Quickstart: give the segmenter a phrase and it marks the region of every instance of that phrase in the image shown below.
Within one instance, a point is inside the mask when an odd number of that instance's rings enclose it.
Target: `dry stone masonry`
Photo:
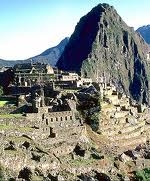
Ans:
[[[132,101],[129,97],[124,95],[124,94],[117,92],[116,88],[111,84],[108,84],[105,88],[101,87],[102,102],[101,103],[101,119],[100,130],[101,134],[102,134],[108,137],[111,141],[112,146],[121,148],[123,147],[126,149],[131,148],[138,144],[147,143],[145,142],[149,140],[149,124],[147,123],[149,112],[149,108],[145,105],[139,104]]]

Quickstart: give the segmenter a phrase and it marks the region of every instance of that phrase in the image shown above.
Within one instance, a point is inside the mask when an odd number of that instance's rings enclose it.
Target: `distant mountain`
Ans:
[[[149,51],[149,47],[141,37],[138,33],[135,32],[133,28],[127,26],[127,25],[118,14],[115,9],[111,6],[107,4],[100,4],[93,8],[89,13],[82,17],[77,25],[76,25],[74,33],[70,36],[69,42],[57,63],[57,68],[68,71],[75,71],[80,73],[84,76],[93,78],[95,81],[100,78],[105,78],[105,79],[113,81],[117,88],[123,91],[128,95],[140,102],[144,102],[148,103],[149,91],[149,84],[148,82],[150,74],[149,68],[150,68],[147,64],[147,54]]]
[[[149,45],[150,43],[150,25],[147,25],[145,26],[140,27],[135,31],[139,32],[144,39]]]
[[[42,53],[34,57],[30,58],[34,63],[37,62],[49,63],[50,65],[55,66],[58,60],[63,52],[65,47],[67,44],[69,40],[69,38],[67,37],[61,41],[57,46],[50,48],[46,50]]]
[[[31,62],[31,58],[33,63],[39,62],[48,63],[53,66],[55,66],[63,51],[69,40],[69,38],[67,37],[61,41],[57,46],[50,48],[46,50],[42,53],[38,55],[25,60],[6,60],[0,59],[0,67],[4,66],[11,67],[15,65],[15,64],[22,63],[27,63]]]
[[[24,62],[26,60],[6,60],[0,59],[0,67],[13,67],[15,64]],[[28,62],[28,61],[27,60],[27,62]]]

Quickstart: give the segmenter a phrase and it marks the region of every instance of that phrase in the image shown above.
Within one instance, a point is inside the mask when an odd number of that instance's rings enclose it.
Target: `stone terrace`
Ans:
[[[144,143],[149,140],[149,134],[150,126],[147,122],[148,114],[148,108],[144,105],[139,105],[132,102],[131,99],[124,95],[117,92],[114,86],[107,86],[106,88],[101,91],[103,100],[101,104],[101,108],[100,129],[101,134],[106,136],[111,142],[112,147],[116,147],[128,149],[138,145]]]

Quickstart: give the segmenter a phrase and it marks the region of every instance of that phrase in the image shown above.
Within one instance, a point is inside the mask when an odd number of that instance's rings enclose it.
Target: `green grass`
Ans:
[[[84,166],[88,165],[86,166],[93,164],[95,160],[93,159],[74,159],[76,160],[71,160],[71,162],[70,162],[72,166],[77,166],[78,167],[80,166]]]
[[[3,118],[1,119],[7,118],[11,118],[9,119],[14,118],[23,118],[23,115],[21,114],[0,114],[0,119]]]
[[[25,137],[21,136],[22,137],[19,137],[15,136],[17,137],[13,136],[9,136],[7,139],[7,141],[14,141],[16,143],[20,143],[21,142],[22,143],[26,141],[31,142],[33,142],[31,140]]]
[[[40,181],[43,181],[43,177],[41,176],[34,176],[33,175],[32,180]]]
[[[34,128],[26,127],[18,127],[17,130],[25,132],[24,131],[26,132],[34,130],[32,129]]]
[[[8,103],[10,101],[0,101],[0,107],[2,107]]]
[[[5,130],[12,129],[14,127],[11,125],[0,124],[0,131]]]
[[[9,105],[16,104],[16,98],[6,97],[1,97],[0,95],[0,107],[4,107],[5,105]]]
[[[7,156],[10,155],[8,156],[16,157],[16,155],[21,157],[24,158],[26,154],[26,152],[25,154],[22,150],[18,149],[16,150],[6,150],[4,151]]]
[[[18,131],[23,132],[28,132],[33,130],[33,128],[27,127],[17,127],[13,125],[10,125],[0,124],[0,131],[5,130],[11,130],[9,129]]]

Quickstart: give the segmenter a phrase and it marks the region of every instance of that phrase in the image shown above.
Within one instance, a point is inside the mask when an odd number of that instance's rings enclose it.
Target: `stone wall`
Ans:
[[[16,127],[20,127],[21,126],[22,127],[31,126],[32,124],[31,120],[28,120],[27,122],[26,117],[23,117],[19,118],[20,117],[17,118],[13,117],[15,118],[1,118],[0,121],[1,126],[2,125],[11,126],[11,125],[15,127],[16,125]]]
[[[76,118],[75,120],[75,115],[73,111],[63,111],[61,112],[54,112],[44,113],[46,114],[42,113],[43,114],[37,113],[32,113],[26,114],[27,121],[28,120],[32,120],[32,124],[38,127],[46,126],[59,127],[64,127],[65,124],[65,127],[70,126],[71,126],[77,123]]]
[[[58,135],[54,138],[49,137],[46,139],[43,138],[43,141],[40,136],[38,142],[42,145],[48,150],[48,152],[55,154],[57,156],[65,155],[71,153],[75,147],[78,142],[80,142],[80,138],[84,131],[85,134],[85,127],[83,126],[78,127],[66,128],[66,130],[62,129],[60,129]]]

